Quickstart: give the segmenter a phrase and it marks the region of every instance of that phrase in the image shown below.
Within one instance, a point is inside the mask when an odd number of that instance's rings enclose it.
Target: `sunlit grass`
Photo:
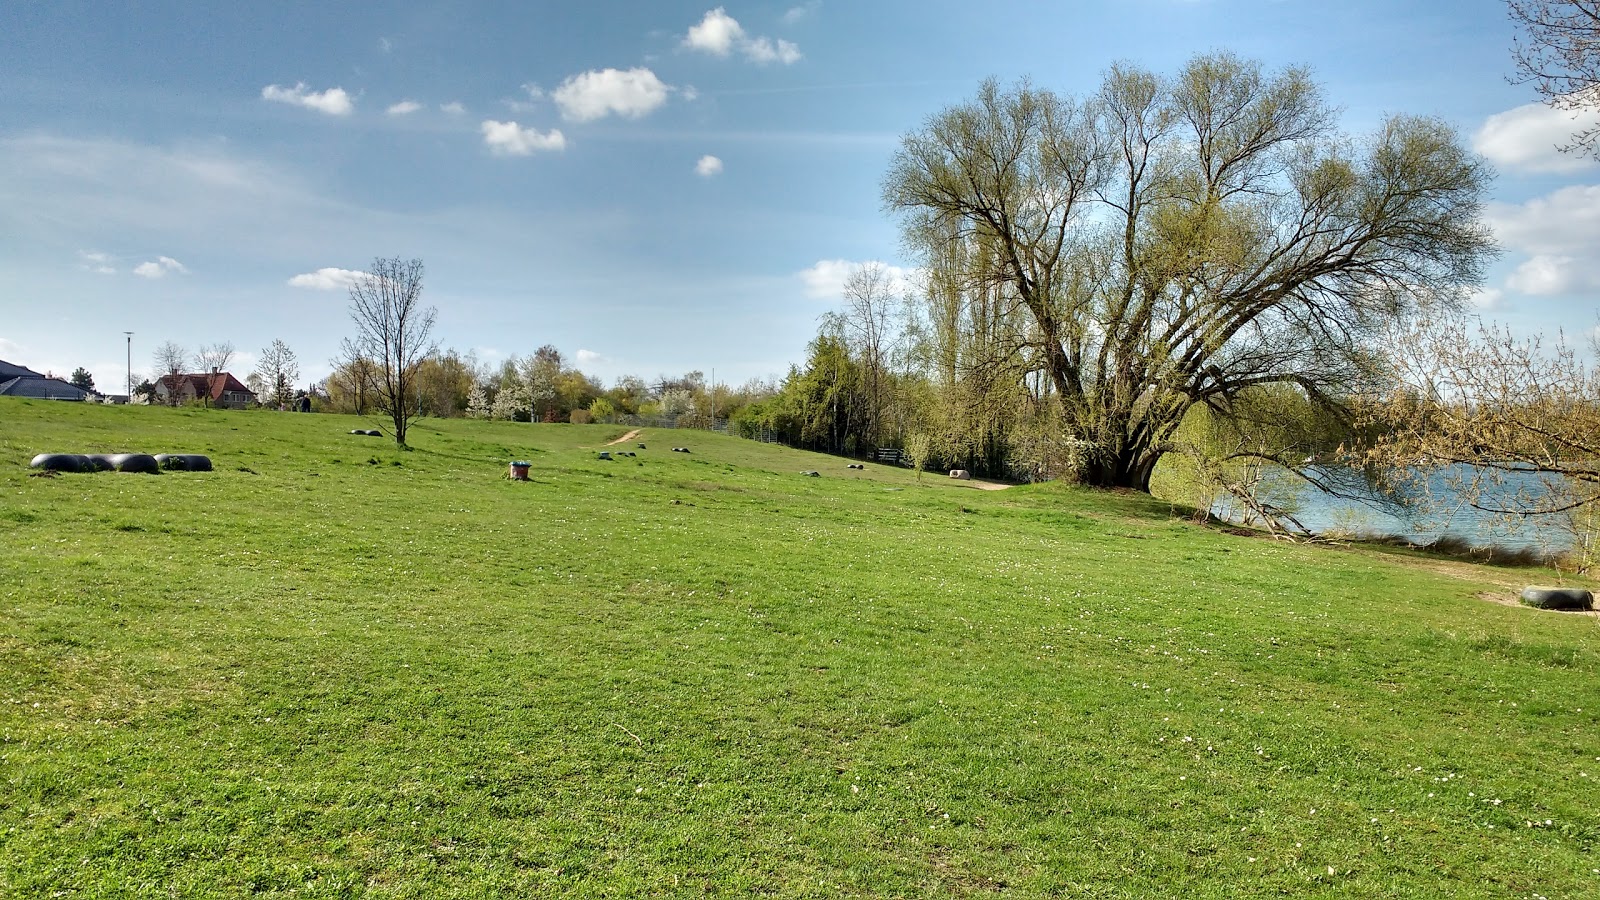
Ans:
[[[1042,485],[989,493],[943,479],[695,432],[645,432],[637,457],[600,461],[594,452],[623,429],[424,420],[410,436],[415,452],[344,432],[381,423],[331,416],[98,407],[0,401],[0,831],[0,896],[52,896],[853,896],[1584,896],[1600,891],[1596,619],[1483,603],[1505,573],[1455,580],[1408,566],[1404,556],[1294,546],[1196,527],[1147,498]],[[207,452],[217,472],[28,478],[27,459],[42,451]],[[534,462],[529,484],[504,478],[511,458]]]

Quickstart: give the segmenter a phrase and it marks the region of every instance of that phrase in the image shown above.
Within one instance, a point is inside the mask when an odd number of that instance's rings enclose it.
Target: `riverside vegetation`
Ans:
[[[1553,573],[1465,565],[1390,550],[1293,545],[1200,526],[1146,496],[1042,484],[997,491],[713,434],[646,431],[637,458],[596,459],[621,428],[420,419],[409,452],[346,431],[375,423],[354,417],[6,402],[0,416],[0,895],[21,897],[942,896],[1284,896],[1580,897],[1600,893],[1599,631],[1594,615],[1545,613],[1489,601]],[[30,476],[25,463],[39,451],[205,452],[217,472]],[[509,459],[533,462],[530,484],[503,478]]]

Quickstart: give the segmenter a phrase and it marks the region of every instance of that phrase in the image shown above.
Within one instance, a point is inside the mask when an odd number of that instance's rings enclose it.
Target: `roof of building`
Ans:
[[[19,377],[40,378],[45,378],[46,376],[25,367],[8,362],[0,359],[0,382],[6,382]]]
[[[219,400],[228,392],[242,392],[254,398],[255,394],[229,372],[214,373],[190,373],[174,375],[164,375],[157,382],[171,391],[176,390],[187,380],[195,397],[208,396],[213,400]]]
[[[84,401],[91,399],[91,394],[62,380],[40,376],[21,376],[0,382],[0,396],[10,396],[37,399]]]

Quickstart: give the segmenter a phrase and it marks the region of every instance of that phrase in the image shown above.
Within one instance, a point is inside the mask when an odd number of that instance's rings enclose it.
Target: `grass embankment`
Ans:
[[[0,402],[0,895],[9,896],[970,896],[1595,896],[1600,890],[1599,631],[1594,618],[1483,603],[1481,591],[1504,593],[1505,571],[1460,565],[1442,574],[1393,554],[1288,545],[1195,527],[1147,498],[1042,486],[983,493],[966,485],[695,432],[646,431],[638,457],[600,462],[593,451],[623,429],[422,421],[406,454],[384,439],[348,436],[349,417]],[[27,459],[42,451],[206,452],[218,472],[27,477]],[[534,462],[531,484],[503,479],[511,458]]]

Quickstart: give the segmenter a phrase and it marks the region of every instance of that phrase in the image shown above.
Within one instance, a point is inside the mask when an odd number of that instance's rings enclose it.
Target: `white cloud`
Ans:
[[[133,269],[133,273],[142,277],[153,279],[164,277],[167,273],[188,274],[189,270],[175,259],[165,256],[161,256],[155,261],[148,261],[140,264]]]
[[[1507,170],[1530,173],[1572,173],[1596,166],[1596,159],[1582,154],[1561,153],[1556,147],[1570,143],[1574,132],[1594,122],[1594,115],[1579,116],[1538,103],[1530,103],[1489,117],[1473,138],[1473,149]]]
[[[761,64],[777,62],[787,65],[792,64],[803,58],[798,46],[787,40],[779,39],[774,42],[764,37],[745,42],[742,49],[748,59]]]
[[[365,272],[334,267],[325,267],[310,273],[299,274],[288,279],[287,284],[294,287],[312,290],[328,291],[347,290],[352,283],[367,277]]]
[[[700,23],[691,27],[682,42],[682,47],[724,58],[736,49],[750,60],[759,64],[778,62],[789,66],[803,57],[798,46],[787,40],[748,35],[740,24],[720,6],[707,12]],[[784,21],[792,21],[786,13]]]
[[[386,54],[391,53],[393,48],[393,42],[387,37],[379,37],[379,45],[382,52]]]
[[[612,113],[627,118],[640,118],[664,104],[671,90],[649,68],[639,67],[624,71],[610,68],[587,72],[567,78],[551,95],[567,120],[581,122],[598,119]]]
[[[407,115],[418,111],[422,108],[422,104],[409,100],[404,100],[388,107],[386,111],[387,115],[396,116]]]
[[[731,51],[735,43],[744,39],[744,31],[737,21],[727,14],[722,6],[707,12],[700,23],[691,27],[683,41],[683,46],[699,51],[719,56],[727,56]]]
[[[607,358],[601,354],[591,350],[583,349],[579,349],[576,354],[576,360],[579,365],[588,365],[601,364],[606,362]]]
[[[695,168],[696,173],[703,177],[710,177],[722,172],[723,168],[723,163],[718,157],[711,155],[704,155],[697,162]]]
[[[1486,288],[1475,292],[1468,300],[1474,307],[1485,310],[1491,310],[1500,308],[1505,298],[1504,290],[1497,288]]]
[[[808,0],[810,1],[789,9],[782,15],[781,20],[783,24],[792,26],[814,13],[821,5],[820,0]]]
[[[114,260],[110,255],[102,252],[80,250],[78,254],[80,259],[80,268],[99,274],[109,275],[116,274],[117,270],[113,265]]]
[[[1506,281],[1506,286],[1512,290],[1529,295],[1557,295],[1570,293],[1588,287],[1600,287],[1600,272],[1591,271],[1585,272],[1572,256],[1536,255],[1520,264]]]
[[[1600,290],[1600,259],[1596,258],[1593,247],[1600,246],[1600,185],[1571,185],[1521,204],[1490,203],[1487,209],[1487,218],[1501,244],[1509,250],[1528,256],[1506,280],[1506,287],[1521,294],[1550,295]]]
[[[485,143],[493,154],[504,156],[527,156],[541,150],[550,151],[563,150],[567,144],[560,129],[542,133],[533,128],[523,128],[513,121],[505,122],[486,120],[480,124]]]
[[[918,270],[889,265],[876,261],[853,261],[842,259],[820,260],[796,274],[806,286],[806,294],[814,299],[837,300],[843,296],[845,284],[851,273],[860,266],[876,264],[880,266],[889,280],[891,291],[896,294],[903,294],[913,290]]]
[[[458,101],[454,101],[440,105],[440,110],[448,114],[455,115],[465,114],[466,110],[463,104]]]
[[[273,84],[262,89],[261,97],[266,100],[300,106],[318,111],[329,115],[342,116],[349,115],[353,110],[353,99],[341,88],[336,87],[320,92],[311,92],[303,82],[297,84],[292,88],[286,88]]]

